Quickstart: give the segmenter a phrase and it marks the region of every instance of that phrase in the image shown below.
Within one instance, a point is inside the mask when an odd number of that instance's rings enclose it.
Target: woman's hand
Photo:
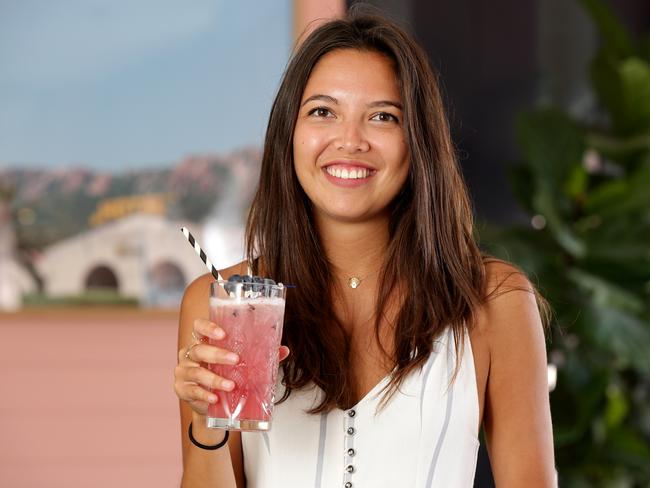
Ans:
[[[238,355],[232,352],[207,343],[208,338],[219,340],[225,338],[225,332],[216,324],[205,319],[196,319],[193,323],[193,330],[192,335],[196,340],[187,347],[181,348],[178,353],[178,364],[175,369],[175,374],[174,390],[179,399],[187,402],[193,411],[201,415],[206,415],[209,405],[217,402],[219,398],[209,389],[227,391],[231,391],[235,386],[233,382],[214,373],[203,365],[214,364],[235,365],[239,360]],[[279,349],[279,358],[281,362],[289,355],[289,349],[282,345]]]

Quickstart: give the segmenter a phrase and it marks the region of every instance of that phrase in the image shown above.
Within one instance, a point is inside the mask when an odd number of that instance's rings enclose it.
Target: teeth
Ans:
[[[358,179],[365,178],[369,175],[369,170],[362,168],[349,170],[345,168],[343,169],[331,167],[327,167],[326,170],[327,173],[338,178],[345,179]]]

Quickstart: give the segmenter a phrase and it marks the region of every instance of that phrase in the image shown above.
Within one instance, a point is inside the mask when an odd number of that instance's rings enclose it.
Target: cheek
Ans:
[[[399,185],[400,189],[404,185],[408,177],[410,169],[410,159],[409,152],[405,144],[402,140],[401,144],[396,145],[397,149],[394,156],[394,161],[395,159],[397,169]]]
[[[327,146],[328,140],[327,133],[322,130],[316,128],[304,127],[298,125],[294,131],[294,151],[301,151],[304,153],[317,153]]]
[[[301,161],[308,154],[309,150],[309,141],[306,134],[304,130],[297,129],[294,131],[293,148],[294,156],[297,162]]]
[[[293,150],[294,170],[301,186],[304,188],[305,184],[305,179],[313,160],[312,152],[310,151],[308,141],[305,136],[304,131],[302,131],[298,128],[294,131],[293,146]]]
[[[297,170],[300,164],[304,159],[305,147],[305,140],[304,135],[301,130],[297,127],[294,131],[292,147],[294,159],[294,164]]]
[[[409,157],[408,150],[404,141],[402,139],[393,141],[393,143],[384,145],[384,153],[387,161],[393,168],[394,172],[400,175],[400,176],[408,172],[409,162]]]

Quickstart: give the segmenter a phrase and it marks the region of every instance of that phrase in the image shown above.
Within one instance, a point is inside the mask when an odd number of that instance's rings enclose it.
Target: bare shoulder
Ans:
[[[534,292],[534,288],[530,281],[527,277],[524,272],[512,264],[498,259],[488,259],[484,264],[486,273],[487,291],[488,296],[492,293],[515,289],[522,291]]]
[[[211,274],[207,273],[200,276],[190,283],[185,290],[181,306],[181,313],[183,313],[184,309],[190,308],[194,308],[198,305],[207,304],[208,291],[210,287],[210,284],[214,279]]]
[[[519,269],[511,264],[501,260],[489,259],[484,263],[486,280],[484,292],[484,300],[481,306],[477,311],[473,334],[489,349],[490,343],[499,342],[501,335],[509,335],[515,332],[524,334],[534,332],[531,328],[543,331],[542,321],[534,318],[540,318],[535,288],[525,274]],[[532,320],[523,321],[515,320],[523,314]],[[517,331],[511,329],[516,327]]]
[[[210,285],[215,279],[210,273],[205,273],[194,280],[188,285],[185,291],[182,304],[191,306],[198,302],[202,303],[207,301],[207,296]],[[244,274],[246,271],[246,262],[244,261],[230,267],[219,270],[219,274],[226,279],[234,274]]]
[[[518,333],[511,328],[519,329],[519,333],[531,333],[530,328],[544,332],[539,310],[536,290],[526,275],[521,270],[509,263],[498,260],[491,260],[485,263],[486,279],[485,300],[479,314],[479,323],[484,332],[497,337],[501,334],[507,334]]]

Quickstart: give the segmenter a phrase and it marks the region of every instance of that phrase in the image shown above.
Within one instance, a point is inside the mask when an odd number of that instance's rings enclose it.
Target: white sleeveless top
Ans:
[[[317,404],[323,393],[316,387],[293,391],[286,401],[274,407],[272,429],[267,433],[242,432],[242,438],[247,488],[431,488],[472,488],[478,449],[479,405],[471,344],[467,332],[460,367],[454,382],[450,384],[455,364],[454,339],[450,329],[434,343],[434,350],[423,367],[410,374],[388,404],[375,416],[375,410],[381,399],[379,393],[389,380],[388,375],[353,407],[345,411],[337,409],[324,414],[311,415],[304,412]],[[281,397],[283,388],[278,380],[277,398]]]

